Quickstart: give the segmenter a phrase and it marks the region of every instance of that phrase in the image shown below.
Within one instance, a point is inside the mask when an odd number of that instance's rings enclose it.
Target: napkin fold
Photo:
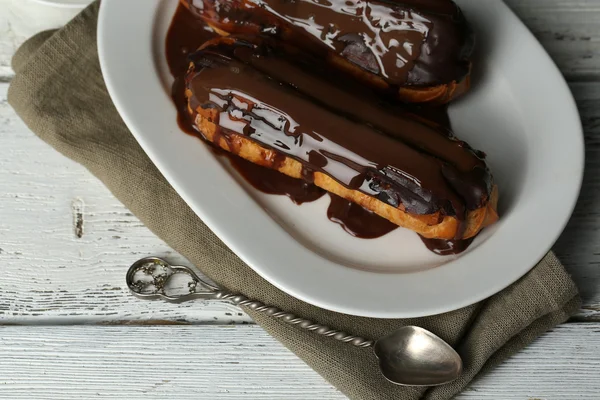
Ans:
[[[23,44],[14,57],[13,65],[16,75],[9,88],[8,101],[32,131],[64,155],[82,164],[97,177],[151,230],[221,286],[331,327],[375,340],[405,325],[418,325],[435,333],[456,347],[464,360],[464,371],[459,379],[446,385],[432,388],[403,387],[390,384],[379,373],[377,361],[371,350],[358,348],[291,326],[271,317],[245,309],[256,322],[342,392],[352,399],[394,400],[449,399],[462,390],[476,377],[492,368],[528,344],[542,333],[564,321],[580,308],[578,290],[560,263],[551,252],[524,277],[503,291],[480,303],[442,315],[412,319],[373,319],[340,314],[316,307],[289,296],[260,277],[215,236],[178,195],[145,154],[122,121],[106,90],[99,65],[96,43],[96,31],[99,2],[95,2],[62,29],[39,34]]]

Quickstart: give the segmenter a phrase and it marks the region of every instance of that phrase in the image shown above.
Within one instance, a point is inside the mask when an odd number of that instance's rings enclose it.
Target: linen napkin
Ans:
[[[250,310],[245,310],[256,322],[347,396],[352,399],[394,400],[449,399],[466,387],[474,378],[493,367],[528,344],[543,332],[564,321],[579,309],[580,303],[577,289],[559,261],[550,253],[523,278],[508,288],[483,302],[446,314],[423,318],[398,320],[365,318],[345,315],[321,309],[298,300],[277,289],[260,277],[221,242],[191,210],[167,182],[139,146],[120,118],[106,90],[99,66],[96,44],[96,31],[99,2],[95,2],[59,31],[41,33],[23,44],[14,57],[13,64],[16,75],[9,88],[8,101],[33,132],[64,155],[82,164],[104,183],[146,226],[221,286],[337,329],[375,340],[404,325],[417,325],[432,331],[456,347],[464,360],[464,371],[460,378],[450,384],[433,388],[401,387],[387,382],[379,373],[377,360],[370,349],[361,349],[323,337]]]

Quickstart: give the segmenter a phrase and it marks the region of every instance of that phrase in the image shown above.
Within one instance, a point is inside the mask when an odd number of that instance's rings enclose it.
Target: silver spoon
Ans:
[[[403,327],[376,341],[348,334],[307,320],[239,294],[230,293],[204,281],[190,268],[183,266],[173,266],[158,257],[148,257],[139,260],[130,267],[126,276],[127,285],[134,295],[143,299],[162,299],[172,302],[181,302],[193,299],[207,299],[227,301],[235,305],[247,307],[255,311],[264,313],[285,322],[328,337],[363,348],[371,347],[379,360],[380,369],[384,377],[394,384],[412,386],[431,386],[444,384],[456,379],[462,373],[462,360],[456,351],[442,339],[425,329],[413,326]],[[173,288],[169,285],[175,276],[187,278],[187,287],[181,290],[181,286]]]

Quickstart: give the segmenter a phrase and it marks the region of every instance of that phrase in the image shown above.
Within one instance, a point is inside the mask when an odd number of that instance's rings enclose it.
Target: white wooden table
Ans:
[[[124,287],[124,274],[128,264],[145,255],[163,255],[174,261],[185,261],[164,243],[153,235],[94,178],[82,167],[66,159],[34,136],[19,119],[6,102],[6,92],[13,73],[8,63],[17,46],[30,34],[67,19],[72,10],[50,10],[25,5],[32,0],[0,0],[0,399],[168,398],[173,399],[340,399],[345,398],[296,357],[252,323],[251,319],[236,307],[199,302],[177,305],[135,300]],[[600,399],[600,0],[509,0],[509,4],[541,40],[568,79],[580,107],[586,133],[587,169],[583,191],[576,212],[555,248],[580,288],[585,302],[576,318],[548,333],[460,395],[458,399]],[[81,223],[84,231],[77,233],[77,223]]]

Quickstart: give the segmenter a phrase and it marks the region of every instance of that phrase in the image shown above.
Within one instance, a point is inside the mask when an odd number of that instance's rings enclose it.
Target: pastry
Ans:
[[[246,34],[270,36],[303,49],[327,61],[336,68],[382,92],[390,93],[404,102],[417,103],[446,103],[466,92],[470,84],[470,59],[474,46],[474,36],[460,9],[452,0],[404,0],[400,1],[376,0],[181,0],[194,14],[202,19],[220,34]]]
[[[281,52],[254,40],[229,37],[211,40],[190,56],[191,63],[185,78],[187,109],[199,134],[207,141],[242,158],[292,177],[307,180],[332,193],[358,204],[400,226],[411,229],[426,238],[455,240],[468,239],[498,219],[496,208],[498,193],[482,153],[472,149],[465,143],[455,138],[449,129],[388,104],[352,81],[340,86],[335,81],[335,76],[316,58]]]

